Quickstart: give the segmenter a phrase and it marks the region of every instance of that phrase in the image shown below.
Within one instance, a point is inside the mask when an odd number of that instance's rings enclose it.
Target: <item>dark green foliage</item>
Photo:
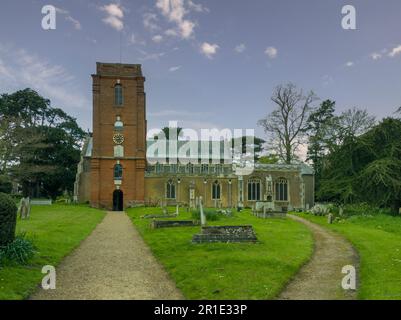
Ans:
[[[12,183],[9,177],[5,175],[0,175],[0,191],[1,193],[5,193],[10,194],[12,191]]]
[[[334,114],[335,108],[335,101],[327,100],[322,102],[320,106],[309,115],[308,122],[308,143],[307,160],[312,162],[313,167],[315,171],[315,179],[316,187],[319,188],[321,176],[322,174],[323,160],[333,142],[333,132],[336,122]]]
[[[37,197],[50,197],[54,198],[66,190],[72,191],[77,167],[80,157],[81,144],[86,134],[78,125],[75,119],[66,114],[63,110],[51,106],[50,101],[42,97],[36,92],[30,89],[26,89],[10,94],[0,95],[0,170],[10,174],[22,187],[24,196]]]
[[[15,234],[17,215],[17,209],[16,205],[14,201],[10,196],[0,192],[0,246],[6,246],[14,240]]]
[[[20,235],[16,236],[15,240],[7,245],[0,248],[0,265],[16,263],[21,265],[25,265],[32,259],[36,252],[36,249],[32,241],[32,240],[26,238],[25,233]]]
[[[213,209],[204,209],[204,215],[206,216],[206,220],[209,221],[216,221],[220,219],[220,217],[217,211]],[[195,210],[193,211],[192,212],[192,218],[195,220],[201,220],[200,215],[200,210]]]
[[[317,195],[320,200],[348,203],[365,202],[374,206],[391,208],[395,213],[401,205],[401,120],[391,118],[387,118],[366,133],[360,136],[353,136],[346,138],[342,144],[328,155],[324,160],[324,166],[322,172],[321,186],[317,191]]]

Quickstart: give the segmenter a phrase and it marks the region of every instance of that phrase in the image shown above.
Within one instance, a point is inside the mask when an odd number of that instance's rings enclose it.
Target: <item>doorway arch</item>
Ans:
[[[124,210],[123,203],[123,192],[120,190],[115,190],[113,193],[113,211],[122,211]]]

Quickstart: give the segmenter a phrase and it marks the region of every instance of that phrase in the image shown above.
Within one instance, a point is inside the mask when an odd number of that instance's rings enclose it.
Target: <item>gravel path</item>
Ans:
[[[156,260],[125,213],[110,212],[87,239],[71,254],[63,260],[56,270],[57,274],[56,290],[50,290],[46,291],[40,288],[30,299],[45,300],[51,299],[64,300],[89,299],[93,300],[126,299],[157,299],[164,300],[183,299],[182,295],[168,276],[164,269]]]
[[[342,279],[346,275],[341,273],[343,266],[348,265],[353,265],[356,269],[358,274],[359,260],[358,255],[350,243],[340,236],[322,227],[296,216],[288,215],[288,217],[305,224],[313,233],[315,244],[314,252],[311,259],[300,271],[284,290],[281,294],[278,299],[287,300],[347,300],[356,299],[356,292],[353,290],[343,290],[341,286]]]

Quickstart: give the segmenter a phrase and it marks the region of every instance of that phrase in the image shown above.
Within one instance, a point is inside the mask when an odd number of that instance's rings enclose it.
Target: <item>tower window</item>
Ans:
[[[123,168],[121,164],[116,164],[114,167],[114,180],[122,180],[123,170]]]
[[[116,84],[114,89],[115,93],[115,105],[120,106],[124,105],[123,104],[123,89],[121,84]]]

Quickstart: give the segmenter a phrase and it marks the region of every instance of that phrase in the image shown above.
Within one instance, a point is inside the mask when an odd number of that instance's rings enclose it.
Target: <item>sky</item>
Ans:
[[[197,129],[218,128],[238,129],[255,128],[258,136],[264,136],[263,130],[257,126],[257,121],[272,111],[274,106],[270,99],[275,86],[291,82],[306,91],[313,90],[321,100],[331,99],[336,101],[338,112],[354,107],[364,108],[379,118],[391,115],[401,104],[401,0],[361,0],[357,1],[313,0],[114,0],[68,1],[2,0],[0,12],[0,93],[7,93],[28,87],[35,89],[44,97],[51,99],[52,105],[61,108],[76,118],[83,128],[91,130],[91,74],[95,73],[96,62],[117,62],[141,64],[146,81],[148,128],[165,127],[169,121],[177,121],[180,127]],[[43,30],[42,25],[42,8],[45,4],[57,7],[56,30]],[[342,9],[344,5],[353,5],[356,10],[356,30],[343,30],[342,25]]]

